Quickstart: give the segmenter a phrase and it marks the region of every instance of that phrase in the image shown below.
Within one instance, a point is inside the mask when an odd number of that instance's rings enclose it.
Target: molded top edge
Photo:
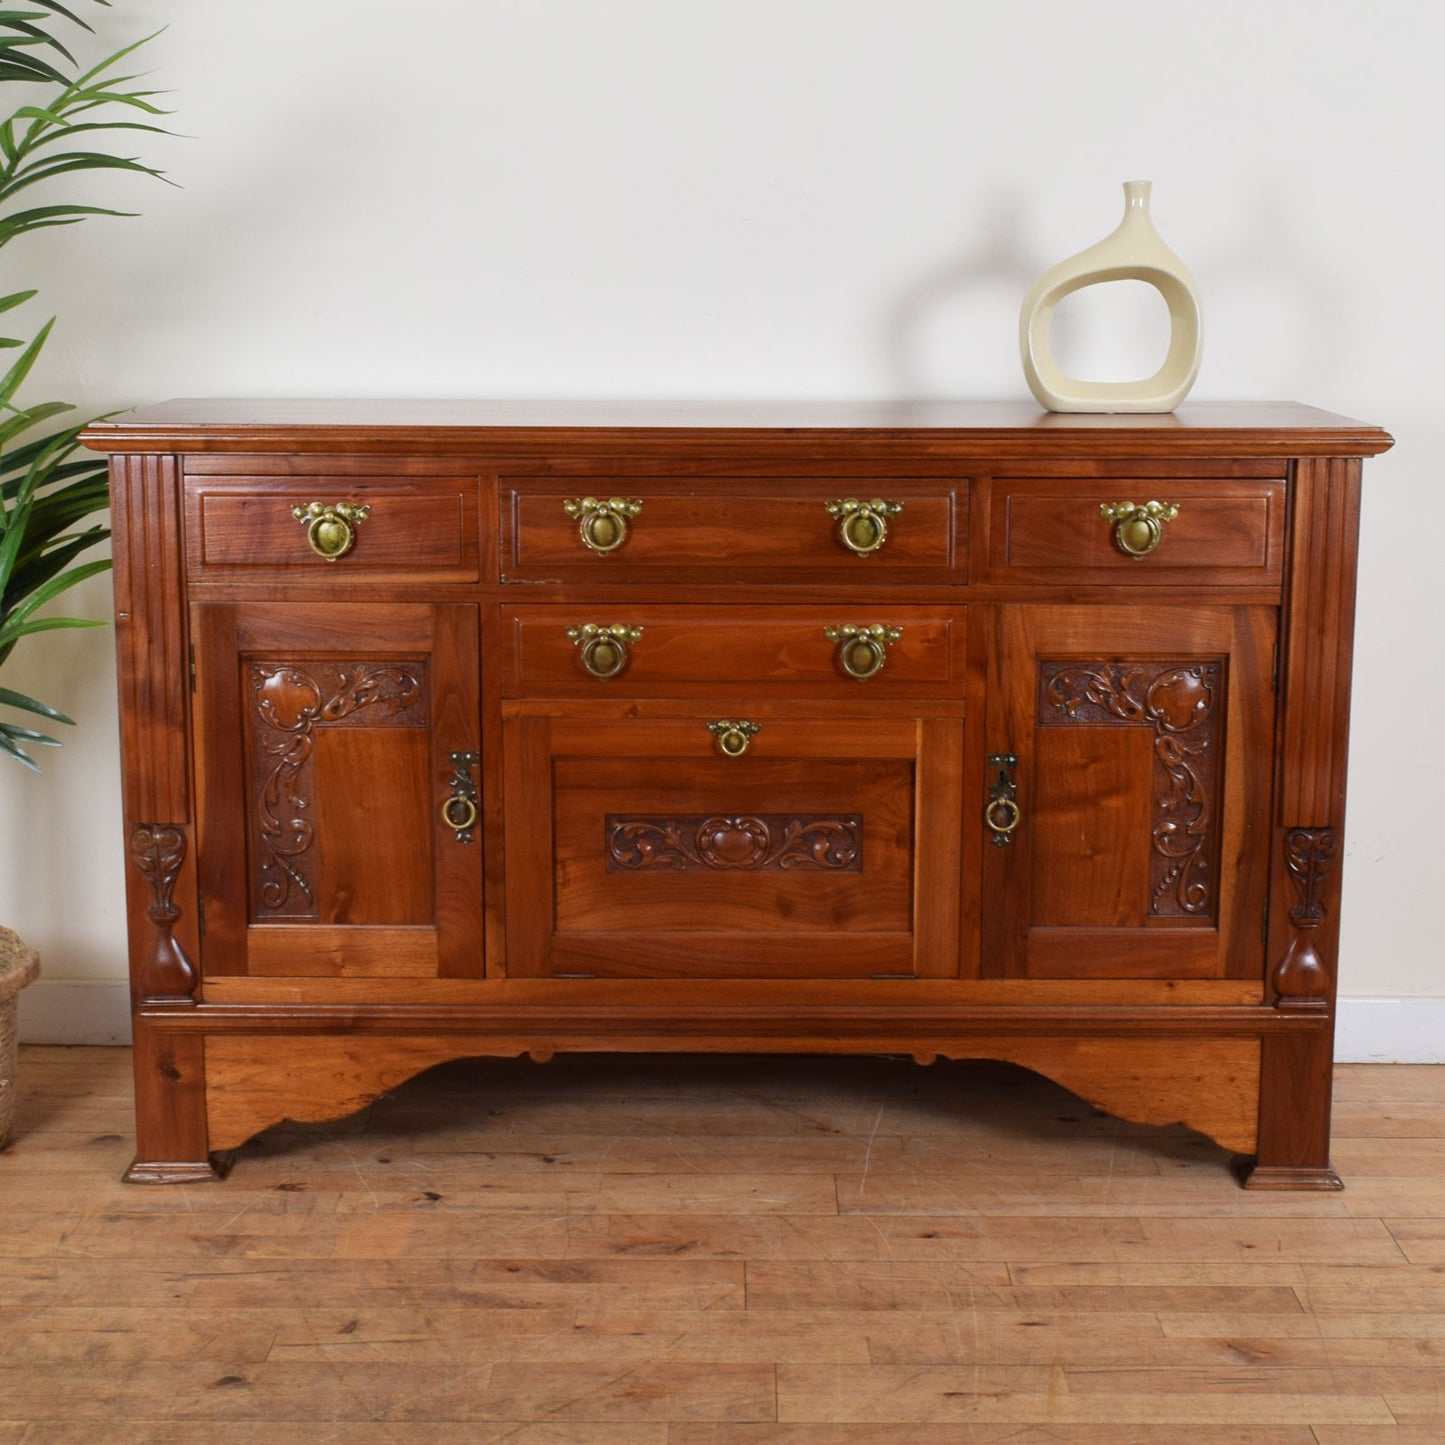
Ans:
[[[345,445],[386,451],[531,449],[549,443],[624,445],[659,441],[661,432],[693,444],[709,440],[734,447],[785,435],[826,441],[916,445],[929,450],[985,452],[1022,444],[1037,452],[1101,454],[1112,450],[1162,447],[1169,452],[1357,456],[1383,453],[1394,440],[1378,427],[1293,402],[1189,402],[1173,413],[1067,414],[1045,412],[1030,402],[880,401],[789,401],[715,402],[428,400],[182,399],[142,408],[94,423],[81,436],[87,446],[106,452],[189,451],[323,451]]]

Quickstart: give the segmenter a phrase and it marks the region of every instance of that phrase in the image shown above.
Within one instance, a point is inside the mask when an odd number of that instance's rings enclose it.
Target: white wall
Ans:
[[[1014,335],[1020,295],[1038,272],[1115,225],[1124,178],[1153,177],[1158,227],[1195,272],[1206,303],[1206,354],[1195,397],[1292,397],[1387,425],[1400,445],[1368,468],[1341,986],[1346,996],[1414,1002],[1344,1009],[1345,1053],[1444,1057],[1445,983],[1436,931],[1426,923],[1442,794],[1432,733],[1445,708],[1435,556],[1445,529],[1441,369],[1441,9],[1426,0],[1219,0],[1205,7],[1127,0],[1024,0],[986,7],[947,0],[448,0],[402,7],[373,0],[120,0],[95,15],[102,45],[168,25],[147,58],[190,139],[142,145],[182,188],[127,182],[84,190],[145,214],[30,237],[6,251],[11,285],[38,284],[61,322],[34,390],[100,409],[187,394],[769,397],[1025,396]],[[100,632],[43,638],[18,652],[5,682],[44,695],[82,720],[42,780],[0,767],[8,855],[0,872],[0,916],[42,949],[50,982],[27,992],[24,1016],[32,1036],[106,1031],[123,976],[118,792],[110,635]],[[1088,307],[1072,331],[1072,357],[1101,376],[1129,370]],[[1131,306],[1131,350],[1148,352],[1158,336],[1151,307]]]

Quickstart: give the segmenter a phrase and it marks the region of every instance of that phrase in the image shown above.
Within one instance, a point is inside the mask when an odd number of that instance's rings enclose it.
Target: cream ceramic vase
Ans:
[[[1149,212],[1151,181],[1129,181],[1124,184],[1126,203],[1123,219],[1115,231],[1097,244],[1056,265],[1039,278],[1025,298],[1020,317],[1020,345],[1026,380],[1036,399],[1048,410],[1059,412],[1170,412],[1183,400],[1197,377],[1202,351],[1202,321],[1198,290],[1187,269],[1156,232]],[[1128,382],[1093,382],[1074,379],[1062,371],[1053,358],[1050,333],[1054,309],[1065,297],[1087,286],[1119,280],[1140,280],[1158,289],[1168,306],[1171,328],[1169,348],[1162,366],[1150,377]]]

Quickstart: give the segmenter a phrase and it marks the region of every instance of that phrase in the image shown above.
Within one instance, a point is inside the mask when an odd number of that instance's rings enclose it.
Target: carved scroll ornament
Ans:
[[[859,816],[836,818],[773,814],[730,816],[708,815],[632,818],[609,814],[605,821],[607,871],[676,872],[703,869],[718,871],[833,871],[862,872],[863,819]]]

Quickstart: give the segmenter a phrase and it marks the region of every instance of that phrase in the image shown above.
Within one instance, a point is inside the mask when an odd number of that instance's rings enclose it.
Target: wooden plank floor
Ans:
[[[23,1049],[18,1137],[0,1160],[0,1443],[352,1445],[922,1445],[1441,1445],[1445,1440],[1445,1068],[1349,1066],[1338,1070],[1335,1160],[1349,1187],[1335,1196],[1243,1193],[1222,1151],[1186,1130],[1133,1127],[1099,1114],[1050,1083],[1006,1066],[868,1059],[594,1058],[449,1064],[337,1126],[277,1128],[245,1148],[223,1184],[149,1189],[117,1183],[132,1152],[128,1050]]]

